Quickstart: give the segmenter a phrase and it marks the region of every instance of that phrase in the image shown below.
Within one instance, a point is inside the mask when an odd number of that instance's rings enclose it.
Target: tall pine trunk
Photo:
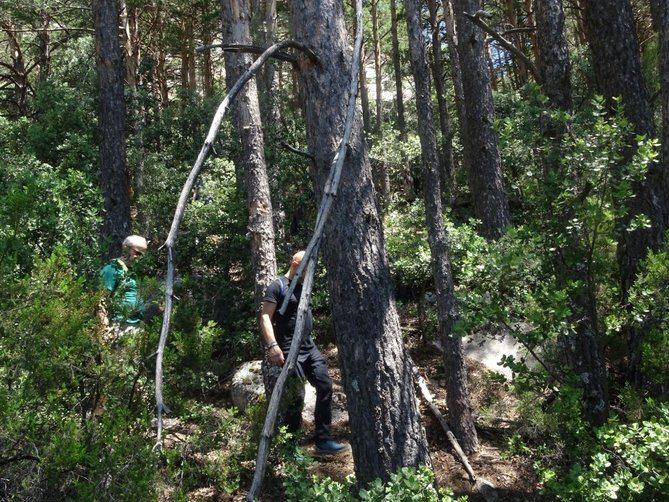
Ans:
[[[241,141],[241,152],[236,160],[244,174],[248,214],[248,235],[250,240],[251,258],[254,274],[254,294],[256,307],[260,306],[265,289],[275,279],[277,274],[271,200],[264,155],[264,142],[256,82],[253,78],[240,90],[232,106],[233,120]],[[228,44],[252,45],[250,32],[250,9],[249,0],[221,0],[223,27],[223,43]],[[229,90],[252,63],[252,58],[246,53],[225,52],[226,82]]]
[[[461,66],[464,97],[464,107],[466,115],[463,133],[463,144],[469,164],[469,182],[474,208],[474,214],[481,222],[481,233],[487,238],[499,238],[510,223],[510,216],[507,198],[504,187],[498,141],[493,125],[494,113],[491,87],[485,52],[485,38],[482,32],[466,17],[464,13],[477,13],[481,7],[481,0],[453,0],[457,30],[459,60]]]
[[[396,126],[399,131],[401,140],[406,141],[407,137],[406,122],[405,117],[403,93],[399,46],[397,27],[397,17],[396,0],[390,0],[391,10],[391,35],[392,49],[393,69],[395,81],[396,93],[396,99],[397,115]]]
[[[464,451],[471,454],[478,449],[478,440],[470,407],[467,380],[467,374],[461,337],[453,335],[453,328],[457,315],[447,237],[443,222],[438,167],[439,163],[435,136],[432,123],[432,112],[428,70],[425,58],[419,0],[405,0],[411,61],[415,81],[419,131],[424,169],[424,193],[428,238],[431,251],[433,273],[437,296],[440,338],[445,349],[445,364],[447,375],[447,401],[451,426]]]
[[[351,440],[357,483],[362,486],[377,478],[386,480],[391,473],[402,467],[429,463],[428,448],[416,402],[411,369],[404,347],[393,296],[380,219],[376,207],[370,167],[361,123],[356,119],[336,201],[326,228],[323,248],[324,260],[327,268],[332,315],[350,420]],[[300,78],[304,92],[309,151],[315,156],[315,186],[318,197],[322,194],[332,159],[342,136],[347,103],[351,57],[350,45],[345,26],[341,2],[334,0],[293,0],[293,27],[296,39],[311,48],[321,60],[319,66],[303,62]]]
[[[452,136],[449,111],[445,94],[444,75],[444,66],[442,57],[438,13],[439,6],[437,0],[428,0],[432,38],[432,72],[434,76],[434,85],[437,98],[441,139],[441,148],[439,177],[443,198],[446,204],[452,205],[454,190],[453,184],[454,178],[454,163],[452,147]]]
[[[597,307],[591,263],[584,259],[588,254],[578,237],[565,229],[558,240],[549,245],[556,250],[553,254],[556,274],[560,287],[568,291],[568,299],[571,312],[569,325],[574,327],[566,334],[560,336],[559,343],[583,390],[584,413],[587,420],[594,425],[601,425],[606,420],[609,408],[606,370],[600,349],[597,316]],[[535,11],[537,27],[537,44],[540,56],[537,62],[543,90],[548,98],[549,109],[571,113],[572,102],[571,98],[570,65],[567,41],[564,34],[564,14],[562,0],[535,0]],[[561,138],[565,131],[562,125],[554,124],[547,112],[540,119],[542,133],[553,142],[552,152],[544,159],[550,172],[545,184],[550,193],[554,193],[553,179],[558,176]],[[573,217],[572,207],[557,213],[552,211],[550,219],[555,222],[570,222]],[[560,179],[554,180],[559,187]]]
[[[378,8],[379,0],[371,0],[372,33],[374,49],[375,75],[376,110],[375,125],[374,129],[376,133],[380,133],[382,124],[382,85],[381,62],[381,53],[379,29]]]
[[[93,12],[96,46],[99,99],[98,118],[100,167],[99,178],[104,200],[105,212],[101,236],[109,243],[108,255],[111,257],[120,255],[122,241],[131,231],[129,180],[126,167],[125,130],[125,110],[122,60],[119,33],[119,14],[115,0],[93,0]]]
[[[586,31],[592,55],[593,67],[598,89],[607,99],[609,106],[614,107],[614,98],[620,96],[625,113],[633,127],[635,135],[653,136],[652,118],[648,95],[643,78],[637,36],[634,25],[634,16],[629,0],[585,0],[583,4]],[[657,250],[662,244],[669,214],[669,206],[667,198],[667,168],[661,163],[654,163],[649,166],[645,179],[632,185],[633,196],[628,203],[628,212],[620,223],[618,247],[618,261],[620,270],[622,303],[626,305],[629,290],[635,279],[640,263],[650,250]],[[641,364],[641,346],[645,330],[639,328],[626,327],[629,344],[629,375],[632,380],[639,381]],[[632,231],[627,230],[629,223],[639,215],[645,215],[651,224],[646,228],[638,228]],[[624,154],[625,161],[631,160],[635,151],[635,139],[632,135],[629,139],[630,146]]]

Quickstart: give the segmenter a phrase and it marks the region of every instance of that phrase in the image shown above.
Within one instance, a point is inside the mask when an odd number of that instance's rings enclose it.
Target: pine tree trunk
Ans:
[[[636,135],[653,136],[653,126],[648,94],[643,80],[638,41],[634,26],[633,12],[629,0],[587,0],[583,2],[586,31],[593,58],[593,67],[598,89],[607,99],[610,107],[614,106],[613,97],[621,96],[625,113],[632,125]],[[634,197],[628,202],[628,212],[621,223],[618,245],[618,261],[620,269],[622,300],[623,305],[627,304],[627,294],[634,281],[640,264],[649,250],[657,250],[662,244],[669,217],[668,188],[668,171],[664,163],[654,163],[649,168],[645,180],[633,184]],[[640,373],[643,330],[628,327],[630,361],[629,372],[631,378],[637,380]],[[650,227],[627,231],[628,224],[638,215],[644,215],[650,220]],[[630,146],[624,154],[625,160],[631,160],[635,150],[635,138],[629,137]]]
[[[481,233],[487,238],[499,238],[510,223],[510,216],[501,167],[501,161],[496,134],[493,127],[494,112],[489,73],[486,61],[484,35],[464,14],[478,12],[482,6],[480,0],[454,0],[458,42],[458,52],[461,66],[466,116],[463,143],[469,162],[469,184],[472,195],[475,215],[481,222]]]
[[[539,54],[537,64],[541,78],[541,84],[543,92],[548,99],[551,107],[558,110],[571,111],[572,105],[570,75],[570,63],[567,42],[564,32],[564,15],[562,0],[535,0],[535,8],[537,28],[537,42]]]
[[[265,289],[275,279],[277,274],[271,200],[264,155],[264,143],[256,83],[252,78],[241,90],[232,105],[233,119],[240,138],[242,148],[237,161],[244,173],[248,213],[248,234],[250,239],[251,257],[254,272],[255,298],[256,307],[260,306]],[[223,24],[223,43],[252,45],[250,31],[250,9],[249,0],[221,0]],[[252,63],[251,55],[243,53],[225,52],[227,87],[231,88]]]
[[[466,129],[466,111],[464,107],[464,93],[462,81],[462,72],[457,47],[457,35],[452,4],[452,0],[442,0],[442,4],[447,44],[450,62],[451,74],[454,90],[457,117],[460,126],[460,130],[463,136]],[[470,173],[470,163],[467,157],[467,151],[463,148],[462,155],[462,162],[465,172]]]
[[[664,174],[665,183],[669,174],[669,0],[651,0],[651,5],[653,9],[653,15],[654,23],[658,32],[659,54],[659,67],[661,87],[661,101],[662,131],[661,135],[662,149],[662,170]]]
[[[436,288],[440,337],[444,347],[445,363],[448,377],[447,384],[447,401],[450,418],[449,422],[463,450],[468,453],[474,453],[478,448],[478,441],[470,406],[467,379],[467,375],[461,338],[453,335],[452,331],[457,315],[447,237],[443,221],[439,185],[438,160],[436,140],[432,124],[432,112],[428,70],[425,58],[419,0],[405,0],[405,5],[412,67],[416,88],[416,99],[424,172],[424,193],[428,238],[431,251],[434,280]]]
[[[516,9],[516,4],[515,0],[505,0],[504,5],[504,13],[507,23],[510,28],[518,28],[518,21]],[[528,82],[528,70],[524,62],[514,55],[513,57],[516,74],[517,83],[520,88]],[[517,32],[510,35],[509,38],[515,46],[522,50],[522,39],[520,34]]]
[[[93,12],[95,32],[99,94],[98,126],[99,130],[100,181],[103,196],[105,212],[102,233],[103,239],[109,241],[109,257],[120,256],[122,241],[131,231],[129,180],[126,168],[125,129],[125,113],[122,57],[118,30],[119,22],[119,13],[114,0],[93,0]]]
[[[595,289],[591,264],[583,261],[588,252],[572,232],[564,230],[558,242],[551,242],[557,279],[561,287],[568,291],[570,308],[569,325],[574,327],[568,334],[560,335],[559,342],[566,358],[576,375],[583,389],[584,413],[587,420],[594,425],[602,425],[607,417],[609,408],[606,370],[600,350]],[[540,56],[537,62],[543,90],[548,98],[549,108],[571,113],[570,63],[567,42],[564,32],[564,16],[562,0],[535,0],[535,8],[537,28],[537,43]],[[553,152],[545,160],[550,170],[558,172],[561,155],[559,150],[564,127],[552,124],[549,114],[544,114],[541,119],[541,129],[543,134],[553,141]],[[573,219],[572,208],[566,208],[559,213],[550,215],[552,221],[567,222]],[[547,190],[552,190],[549,176],[546,182]]]
[[[380,219],[376,207],[370,167],[360,120],[356,119],[338,194],[326,230],[324,242],[324,260],[327,268],[332,315],[350,420],[351,440],[357,482],[361,487],[376,478],[386,479],[400,467],[429,463],[429,454],[412,383],[412,370],[406,355],[394,302]],[[301,81],[304,91],[309,150],[315,157],[316,194],[321,196],[335,151],[342,136],[348,91],[351,55],[341,3],[335,0],[293,0],[293,27],[296,39],[310,47],[319,57],[321,65],[302,64]]]
[[[40,25],[38,29],[39,59],[39,82],[42,83],[46,82],[50,75],[51,65],[51,42],[49,29],[51,18],[49,13],[44,8],[40,12]]]
[[[370,112],[369,97],[367,83],[365,60],[366,56],[364,42],[363,43],[361,54],[359,76],[360,95],[363,118],[363,125],[365,133],[369,133],[371,130],[371,123]]]
[[[375,67],[375,81],[376,105],[375,132],[380,134],[382,122],[382,85],[381,62],[381,54],[379,30],[378,9],[379,0],[371,0],[371,7],[372,27],[373,35],[374,55]]]
[[[449,112],[445,94],[444,77],[444,67],[441,50],[441,40],[437,13],[439,5],[436,0],[428,0],[432,38],[432,72],[434,76],[434,85],[437,99],[439,114],[439,121],[441,136],[441,148],[439,176],[443,199],[447,205],[451,205],[453,201],[454,187],[454,164],[452,146],[452,136]]]
[[[396,0],[391,0],[391,27],[392,49],[393,68],[394,72],[396,91],[396,99],[397,115],[396,126],[400,133],[400,139],[405,142],[407,137],[402,84],[402,79],[398,36],[397,27],[397,19]]]

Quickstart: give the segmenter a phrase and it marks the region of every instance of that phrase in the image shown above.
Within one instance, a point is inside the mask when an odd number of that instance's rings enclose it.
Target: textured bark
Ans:
[[[181,41],[182,45],[181,56],[181,70],[180,74],[182,87],[188,89],[195,90],[196,86],[195,69],[195,45],[193,27],[193,19],[190,13],[183,13],[184,18],[182,26],[183,36]]]
[[[466,111],[464,105],[464,91],[462,81],[462,72],[457,47],[457,35],[452,4],[452,0],[442,0],[443,11],[451,71],[451,75],[453,83],[457,117],[460,125],[460,129],[463,133],[466,129]],[[466,172],[470,172],[470,164],[466,156],[467,152],[463,150],[463,164]]]
[[[360,74],[359,78],[360,84],[360,92],[364,131],[367,133],[371,131],[371,122],[370,111],[369,96],[367,87],[367,83],[365,63],[365,48],[363,42],[363,45],[360,63]]]
[[[391,10],[391,31],[392,51],[393,67],[396,90],[396,99],[397,115],[396,126],[400,133],[401,140],[405,141],[407,137],[406,124],[404,113],[404,104],[400,58],[399,45],[397,27],[397,17],[396,0],[390,0]]]
[[[462,73],[466,117],[463,141],[469,163],[469,184],[472,195],[475,215],[481,222],[481,233],[487,238],[498,238],[503,234],[505,227],[510,224],[510,217],[501,168],[501,162],[497,137],[493,127],[493,106],[492,93],[484,48],[485,44],[483,33],[466,17],[464,13],[474,13],[481,9],[481,0],[454,0],[458,42],[458,51]]]
[[[443,221],[438,168],[439,163],[435,136],[432,124],[432,113],[429,77],[422,37],[419,0],[405,0],[411,62],[415,82],[419,132],[424,170],[424,194],[428,239],[431,251],[433,274],[437,297],[440,338],[445,349],[445,365],[447,372],[447,400],[451,427],[460,444],[465,452],[472,453],[478,449],[478,441],[470,406],[467,384],[467,375],[461,338],[453,335],[453,328],[457,315],[447,237]]]
[[[265,289],[275,279],[277,275],[271,200],[264,155],[264,143],[256,83],[252,78],[240,92],[232,107],[234,125],[238,131],[242,148],[237,161],[244,172],[248,213],[248,235],[250,239],[251,257],[254,272],[255,298],[256,306],[260,306]],[[223,43],[252,44],[250,32],[250,11],[249,0],[221,0],[223,24]],[[230,90],[244,72],[249,68],[252,62],[250,55],[243,53],[225,52],[227,86]]]
[[[43,83],[49,78],[51,66],[51,43],[49,29],[51,18],[49,13],[44,8],[40,12],[39,19],[40,23],[39,30],[37,35],[39,48],[39,82]]]
[[[557,277],[561,287],[569,291],[570,325],[574,329],[559,338],[560,345],[568,362],[578,378],[583,391],[584,414],[587,420],[594,425],[601,425],[606,421],[609,407],[606,370],[600,350],[594,280],[590,264],[582,260],[589,253],[573,233],[565,230],[559,241],[550,243],[556,250],[553,257]],[[538,28],[537,39],[539,54],[538,66],[542,86],[550,108],[571,113],[570,63],[566,39],[564,35],[564,16],[562,0],[535,0],[536,19]],[[552,123],[548,114],[541,117],[541,132],[553,141],[553,153],[545,159],[550,171],[559,172],[561,134],[565,132]],[[552,214],[551,220],[569,222],[573,216],[572,208],[568,208],[559,214]],[[547,181],[548,190],[552,190],[549,177]]]
[[[279,88],[279,74],[276,61],[269,61],[261,71],[257,80],[260,100],[261,113],[265,120],[266,124],[279,124],[281,119]],[[252,4],[252,34],[265,48],[276,42],[277,22],[276,0],[254,0]]]
[[[667,177],[669,177],[669,0],[651,0],[652,11],[655,26],[658,32],[659,52],[659,67],[661,87],[661,94],[660,98],[661,102],[662,130],[661,134],[662,150],[662,167],[665,183],[667,183]]]
[[[121,22],[123,38],[125,74],[125,81],[128,88],[133,92],[137,86],[138,73],[140,58],[140,50],[139,35],[137,17],[137,7],[128,7],[127,2],[123,0],[121,2]]]
[[[637,36],[634,27],[634,17],[629,0],[585,0],[584,5],[584,14],[589,45],[592,51],[594,72],[598,88],[612,107],[614,97],[621,96],[624,110],[634,129],[635,134],[653,136],[653,127],[648,95],[643,79]],[[649,250],[656,250],[661,247],[669,215],[667,172],[666,164],[659,162],[651,165],[644,180],[632,185],[634,196],[628,203],[628,211],[621,224],[617,251],[621,280],[622,303],[626,305],[628,292],[635,279],[639,265]],[[644,330],[627,327],[629,343],[629,376],[635,380],[639,379],[641,360],[641,346]],[[650,227],[630,231],[625,230],[632,219],[643,213],[650,221]],[[634,138],[630,137],[630,146],[624,154],[626,160],[631,159],[635,151]]]
[[[570,111],[572,106],[570,77],[570,63],[567,42],[564,33],[564,15],[562,0],[535,0],[535,6],[537,29],[537,39],[538,51],[540,56],[537,62],[540,75],[542,88],[549,101],[552,108]]]
[[[281,73],[276,61],[272,60],[265,65],[257,78],[261,114],[265,127],[265,135],[270,153],[268,159],[277,158],[276,145],[280,140],[281,106],[280,108]],[[262,42],[265,47],[269,47],[276,42],[277,30],[277,21],[276,0],[257,0],[253,3],[252,24],[256,31],[253,35]],[[272,211],[274,224],[275,242],[282,243],[284,239],[285,216],[282,187],[279,186],[279,167],[276,162],[267,159],[267,172],[272,200]]]
[[[213,69],[211,55],[211,51],[204,51],[202,58],[202,83],[204,96],[207,97],[212,96],[214,80]],[[202,41],[204,45],[208,45],[213,42],[211,33],[208,28],[205,28]]]
[[[390,287],[390,279],[380,220],[376,208],[370,168],[360,121],[356,120],[336,202],[325,233],[324,258],[327,267],[334,328],[337,340],[351,427],[355,432],[351,439],[357,483],[363,485],[376,478],[388,479],[389,474],[402,466],[429,463],[429,455],[424,432],[417,409],[410,364],[404,350],[398,319]],[[302,65],[301,82],[304,90],[309,150],[315,157],[316,193],[322,194],[331,161],[342,133],[347,97],[347,68],[350,64],[351,56],[340,2],[333,0],[293,0],[293,27],[296,39],[310,46],[319,56],[321,65]]]
[[[95,31],[99,96],[98,124],[99,130],[100,182],[103,195],[105,212],[102,230],[102,237],[109,241],[109,256],[120,256],[122,240],[131,232],[129,181],[126,167],[124,130],[125,126],[125,115],[123,73],[120,40],[118,35],[119,13],[114,0],[93,0],[93,11]]]
[[[381,61],[381,52],[379,30],[378,7],[379,0],[371,0],[372,33],[374,50],[375,74],[376,108],[375,126],[374,129],[377,134],[381,131],[382,117],[382,84]]]
[[[437,0],[428,0],[432,38],[432,72],[434,76],[434,86],[437,99],[439,114],[439,121],[441,136],[440,141],[441,147],[439,178],[443,199],[449,206],[453,201],[454,163],[452,145],[452,134],[448,106],[445,95],[444,70],[441,48],[441,40],[437,13],[439,6]]]
[[[516,4],[515,0],[504,0],[504,13],[508,27],[511,28],[518,28],[518,19],[516,9]],[[514,55],[514,62],[517,84],[520,88],[528,82],[528,71],[527,67],[523,61]],[[509,37],[514,46],[522,50],[522,38],[520,32],[514,32]]]
[[[12,96],[9,100],[11,113],[12,116],[25,116],[27,111],[28,83],[24,56],[18,39],[15,25],[12,20],[0,20],[0,25],[5,33],[12,63],[5,68],[11,73],[7,77],[13,84],[13,89]]]

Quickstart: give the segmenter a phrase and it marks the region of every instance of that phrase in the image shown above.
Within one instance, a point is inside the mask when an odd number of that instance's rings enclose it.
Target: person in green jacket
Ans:
[[[126,334],[136,331],[144,315],[144,305],[140,295],[136,276],[129,269],[134,261],[147,250],[147,241],[143,236],[131,235],[124,240],[122,246],[122,256],[110,261],[102,268],[100,275],[102,288],[108,293],[100,304],[98,315],[103,325],[107,327],[105,337],[107,341],[114,341]]]

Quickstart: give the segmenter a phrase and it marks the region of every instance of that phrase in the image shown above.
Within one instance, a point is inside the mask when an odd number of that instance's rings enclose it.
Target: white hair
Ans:
[[[147,241],[144,237],[137,235],[130,235],[124,239],[122,244],[124,248],[133,248],[144,251],[147,249],[148,245]]]

